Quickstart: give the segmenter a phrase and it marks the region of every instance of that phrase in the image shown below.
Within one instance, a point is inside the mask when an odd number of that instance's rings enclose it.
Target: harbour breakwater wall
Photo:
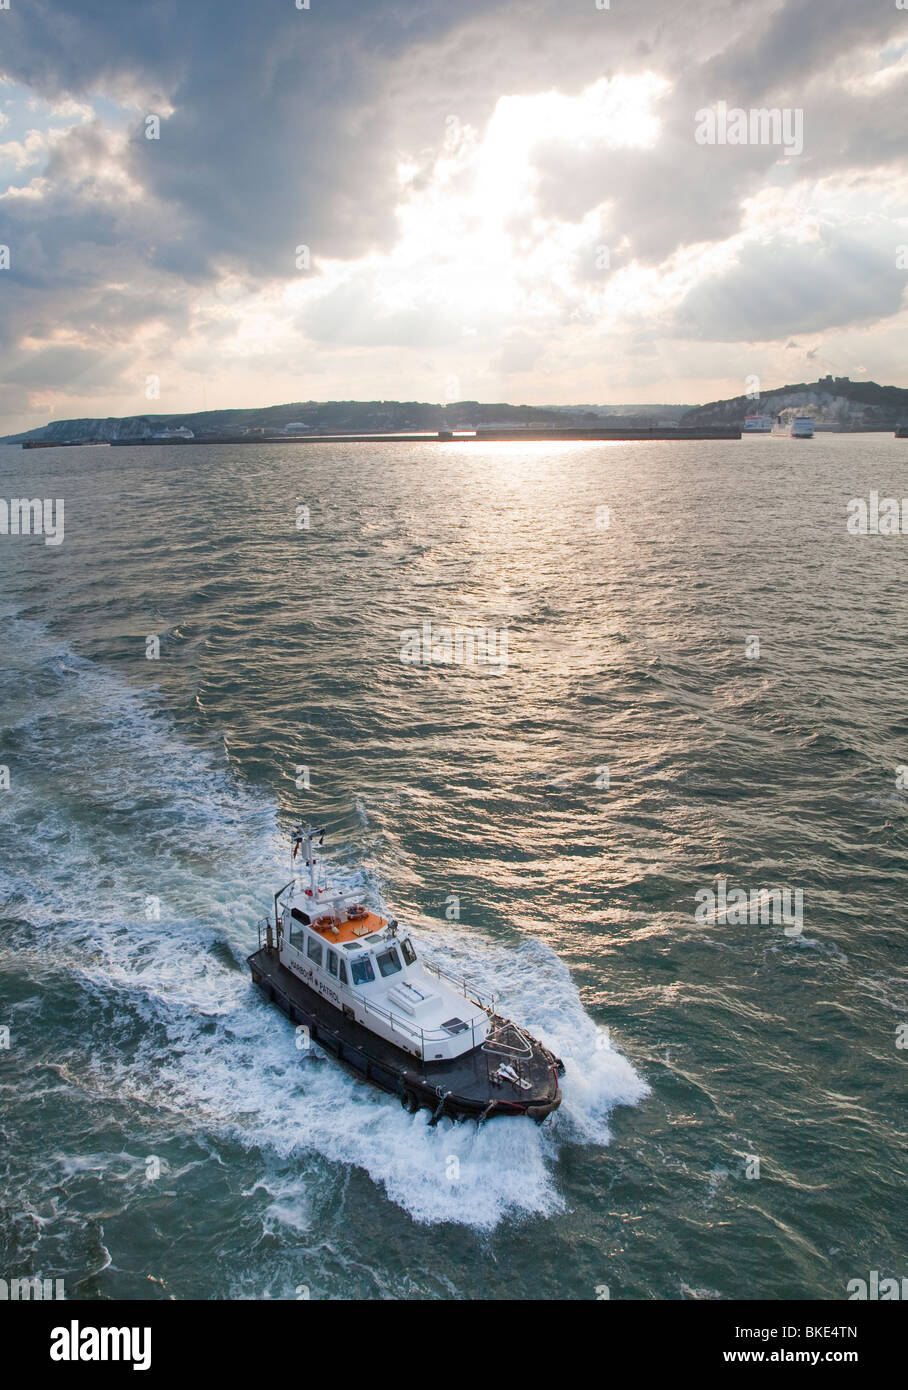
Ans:
[[[742,438],[740,428],[714,427],[680,427],[676,428],[606,429],[552,429],[478,430],[474,432],[445,431],[412,433],[270,435],[260,434],[221,434],[190,439],[137,437],[110,440],[111,447],[134,446],[236,444],[276,444],[353,443],[456,442],[461,443],[579,441],[614,441],[729,440]]]

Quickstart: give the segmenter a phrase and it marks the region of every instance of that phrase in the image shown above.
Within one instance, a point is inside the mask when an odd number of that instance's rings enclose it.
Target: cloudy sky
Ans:
[[[908,10],[889,0],[367,0],[234,0],[8,0],[0,12],[0,242],[9,248],[9,267],[0,271],[0,434],[63,417],[133,414],[332,398],[475,399],[536,403],[704,401],[742,392],[751,374],[768,386],[832,373],[908,385],[905,297],[908,270]],[[766,143],[700,143],[698,112],[728,108],[803,112],[803,151]],[[160,400],[146,399],[148,377],[160,378]]]

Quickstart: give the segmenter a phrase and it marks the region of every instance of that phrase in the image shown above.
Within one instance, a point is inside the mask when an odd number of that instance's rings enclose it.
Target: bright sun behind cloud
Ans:
[[[598,80],[574,97],[551,91],[528,96],[501,96],[484,131],[449,119],[428,171],[412,155],[400,159],[401,201],[398,209],[399,241],[388,255],[371,257],[355,266],[323,264],[320,284],[289,291],[289,299],[305,311],[307,303],[328,300],[346,285],[360,284],[380,314],[422,313],[455,320],[464,336],[491,322],[505,323],[520,313],[531,319],[549,314],[563,299],[577,253],[595,238],[596,212],[574,224],[542,218],[535,203],[539,179],[533,153],[545,140],[564,140],[579,149],[608,150],[652,147],[659,137],[660,122],[653,108],[670,86],[662,77],[649,74]]]

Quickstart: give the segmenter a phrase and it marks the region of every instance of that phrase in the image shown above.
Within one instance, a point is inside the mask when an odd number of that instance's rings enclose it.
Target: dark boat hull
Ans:
[[[293,1022],[309,1027],[311,1038],[357,1076],[396,1096],[413,1112],[423,1107],[431,1112],[433,1123],[442,1118],[483,1120],[498,1116],[527,1116],[539,1123],[557,1108],[561,1100],[559,1077],[563,1072],[562,1063],[537,1041],[529,1038],[533,1055],[514,1064],[527,1088],[493,1077],[500,1064],[510,1057],[480,1048],[448,1062],[424,1063],[366,1029],[337,1010],[282,965],[275,949],[265,946],[247,958],[254,982],[269,1000],[277,1005]],[[496,1023],[506,1026],[506,1020],[496,1018]]]

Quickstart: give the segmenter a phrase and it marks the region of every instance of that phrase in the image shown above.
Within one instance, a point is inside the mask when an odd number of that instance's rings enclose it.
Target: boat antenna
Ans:
[[[319,827],[304,826],[301,820],[292,835],[292,846],[291,867],[295,877],[296,871],[295,861],[301,846],[305,846],[307,867],[309,871],[310,887],[313,898],[317,896],[317,889],[316,860],[313,847],[316,837],[319,847],[324,843],[325,827]]]

